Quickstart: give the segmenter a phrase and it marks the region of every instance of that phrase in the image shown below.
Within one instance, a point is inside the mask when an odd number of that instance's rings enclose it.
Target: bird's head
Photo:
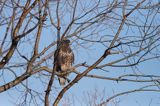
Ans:
[[[64,44],[70,44],[70,40],[66,39],[61,42]]]

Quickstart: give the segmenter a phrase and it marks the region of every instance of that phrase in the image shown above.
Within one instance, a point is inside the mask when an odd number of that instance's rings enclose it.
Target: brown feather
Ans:
[[[56,71],[61,72],[65,72],[70,70],[72,66],[72,65],[74,62],[74,55],[71,48],[70,47],[69,43],[71,42],[68,40],[63,40],[60,44],[58,48],[55,52],[54,56],[54,60],[56,63],[54,64],[58,66],[57,67]],[[61,85],[64,85],[66,81],[66,77],[69,75],[67,74],[63,76],[59,76],[59,81]]]

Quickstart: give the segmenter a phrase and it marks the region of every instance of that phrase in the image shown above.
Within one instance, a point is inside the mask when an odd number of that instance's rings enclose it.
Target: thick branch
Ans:
[[[27,10],[28,4],[29,6],[29,1],[27,2],[25,6],[26,6],[23,11],[23,13],[22,13],[18,22],[13,32],[13,37],[11,46],[7,54],[5,55],[7,56],[4,56],[0,63],[0,69],[3,68],[6,63],[8,63],[8,62],[12,56],[15,50],[20,39],[18,37],[17,39],[17,34],[24,20],[27,15],[35,6],[39,0],[35,0],[35,2],[33,2],[33,3]]]

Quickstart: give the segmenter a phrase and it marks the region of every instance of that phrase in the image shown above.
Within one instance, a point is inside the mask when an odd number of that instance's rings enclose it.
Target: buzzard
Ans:
[[[54,59],[54,63],[55,61],[54,65],[56,66],[56,71],[60,73],[66,73],[64,74],[63,74],[59,76],[58,75],[59,82],[61,86],[64,86],[67,79],[67,76],[70,74],[64,72],[70,71],[70,70],[72,67],[72,65],[74,61],[74,55],[70,46],[70,40],[66,39],[64,40],[62,40],[57,48],[56,52],[55,50]]]

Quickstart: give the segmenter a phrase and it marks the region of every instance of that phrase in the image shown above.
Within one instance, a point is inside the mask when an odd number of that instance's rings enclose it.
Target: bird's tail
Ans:
[[[66,78],[60,77],[58,79],[61,86],[65,86],[66,80]]]

